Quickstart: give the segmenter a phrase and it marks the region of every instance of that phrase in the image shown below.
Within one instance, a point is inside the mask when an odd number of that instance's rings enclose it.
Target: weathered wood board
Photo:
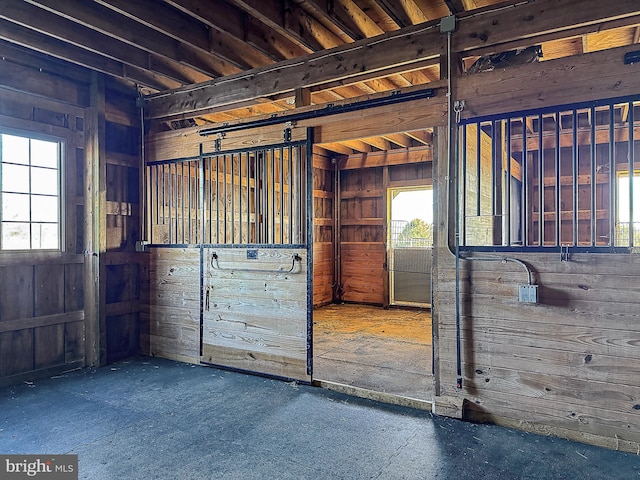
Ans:
[[[288,378],[309,381],[310,377],[307,367],[307,251],[302,249],[274,248],[247,249],[243,248],[204,248],[202,362]],[[257,258],[248,258],[252,251],[257,251]]]
[[[152,355],[186,361],[199,364],[200,352],[200,248],[151,248],[149,255],[148,318],[149,328],[148,337],[143,342],[144,349],[148,340],[148,353]]]

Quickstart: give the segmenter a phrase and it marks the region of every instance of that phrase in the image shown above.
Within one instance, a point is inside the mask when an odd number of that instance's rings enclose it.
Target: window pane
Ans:
[[[59,249],[58,227],[57,224],[50,224],[32,223],[32,249]]]
[[[31,140],[31,165],[53,168],[58,168],[58,143],[54,142],[38,140]]]
[[[44,168],[31,168],[31,193],[37,194],[58,195],[58,171],[56,170]]]
[[[29,193],[29,167],[20,165],[2,164],[2,191]]]
[[[29,224],[27,223],[2,223],[2,247],[6,250],[30,249]]]
[[[57,222],[58,220],[57,198],[55,197],[32,195],[31,199],[32,205],[32,221],[37,222]]]
[[[4,134],[2,136],[2,161],[5,162],[17,163],[27,165],[29,164],[29,139],[24,137],[20,137]]]
[[[2,221],[30,221],[29,196],[26,194],[8,194],[6,193],[2,195]]]

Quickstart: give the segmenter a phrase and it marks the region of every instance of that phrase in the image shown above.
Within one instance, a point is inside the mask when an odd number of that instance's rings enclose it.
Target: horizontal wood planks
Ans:
[[[637,63],[628,65],[623,64],[624,55],[628,52],[637,50],[636,45],[563,58],[476,74],[453,79],[454,96],[465,100],[465,107],[461,117],[466,118],[562,105],[578,102],[585,102],[637,94],[640,89],[640,67]]]
[[[147,304],[148,311],[144,312],[146,326],[141,336],[142,347],[151,355],[191,362],[199,364],[200,352],[200,248],[153,248],[149,251]]]
[[[307,373],[307,285],[306,250],[282,248],[275,249],[263,248],[258,249],[256,259],[247,259],[247,249],[231,248],[206,248],[204,252],[203,345],[203,362],[289,378],[309,380]],[[293,260],[296,254],[301,260]],[[217,259],[211,257],[215,252]]]
[[[480,256],[512,257],[525,262],[532,271],[533,282],[539,285],[539,304],[518,303],[518,285],[527,284],[527,274],[519,264],[496,261],[461,260],[460,279],[460,304],[463,390],[456,389],[455,292],[455,258],[448,250],[446,236],[438,235],[435,255],[437,266],[434,280],[436,368],[439,379],[438,394],[465,398],[465,418],[487,420],[540,433],[558,435],[586,442],[636,453],[640,444],[640,378],[637,363],[640,356],[640,304],[636,288],[640,283],[640,255],[572,253],[568,261],[561,262],[558,253],[509,252],[468,254]],[[439,189],[437,203],[446,206],[446,189]],[[449,211],[440,208],[438,222],[446,224]],[[439,178],[446,178],[445,164],[439,166]],[[445,153],[444,145],[440,145],[439,152]]]

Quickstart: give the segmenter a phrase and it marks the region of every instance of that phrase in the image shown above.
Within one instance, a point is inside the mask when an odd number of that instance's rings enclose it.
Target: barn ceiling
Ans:
[[[474,0],[123,0],[0,0],[0,39],[135,83],[145,93],[164,91],[228,76],[298,58],[455,14],[519,3],[521,1]],[[433,60],[406,66],[397,66],[347,83],[341,82],[316,86],[305,93],[305,99],[285,95],[246,106],[236,106],[165,124],[173,128],[282,112],[301,104],[320,104],[418,85],[425,85],[440,78],[439,64]],[[624,26],[600,32],[591,32],[567,38],[551,38],[542,45],[544,60],[638,42],[640,38],[639,26]],[[334,152],[347,153],[426,145],[431,137],[428,133],[419,131],[401,135],[368,139],[328,147]],[[471,52],[462,62],[462,69],[467,68],[484,51]]]

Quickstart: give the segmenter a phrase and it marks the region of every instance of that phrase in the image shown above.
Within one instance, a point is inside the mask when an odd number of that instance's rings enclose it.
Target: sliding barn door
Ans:
[[[281,126],[228,133],[208,139],[202,145],[203,244],[202,253],[202,362],[227,367],[286,378],[311,380],[311,277],[309,217],[309,136],[306,129]]]

